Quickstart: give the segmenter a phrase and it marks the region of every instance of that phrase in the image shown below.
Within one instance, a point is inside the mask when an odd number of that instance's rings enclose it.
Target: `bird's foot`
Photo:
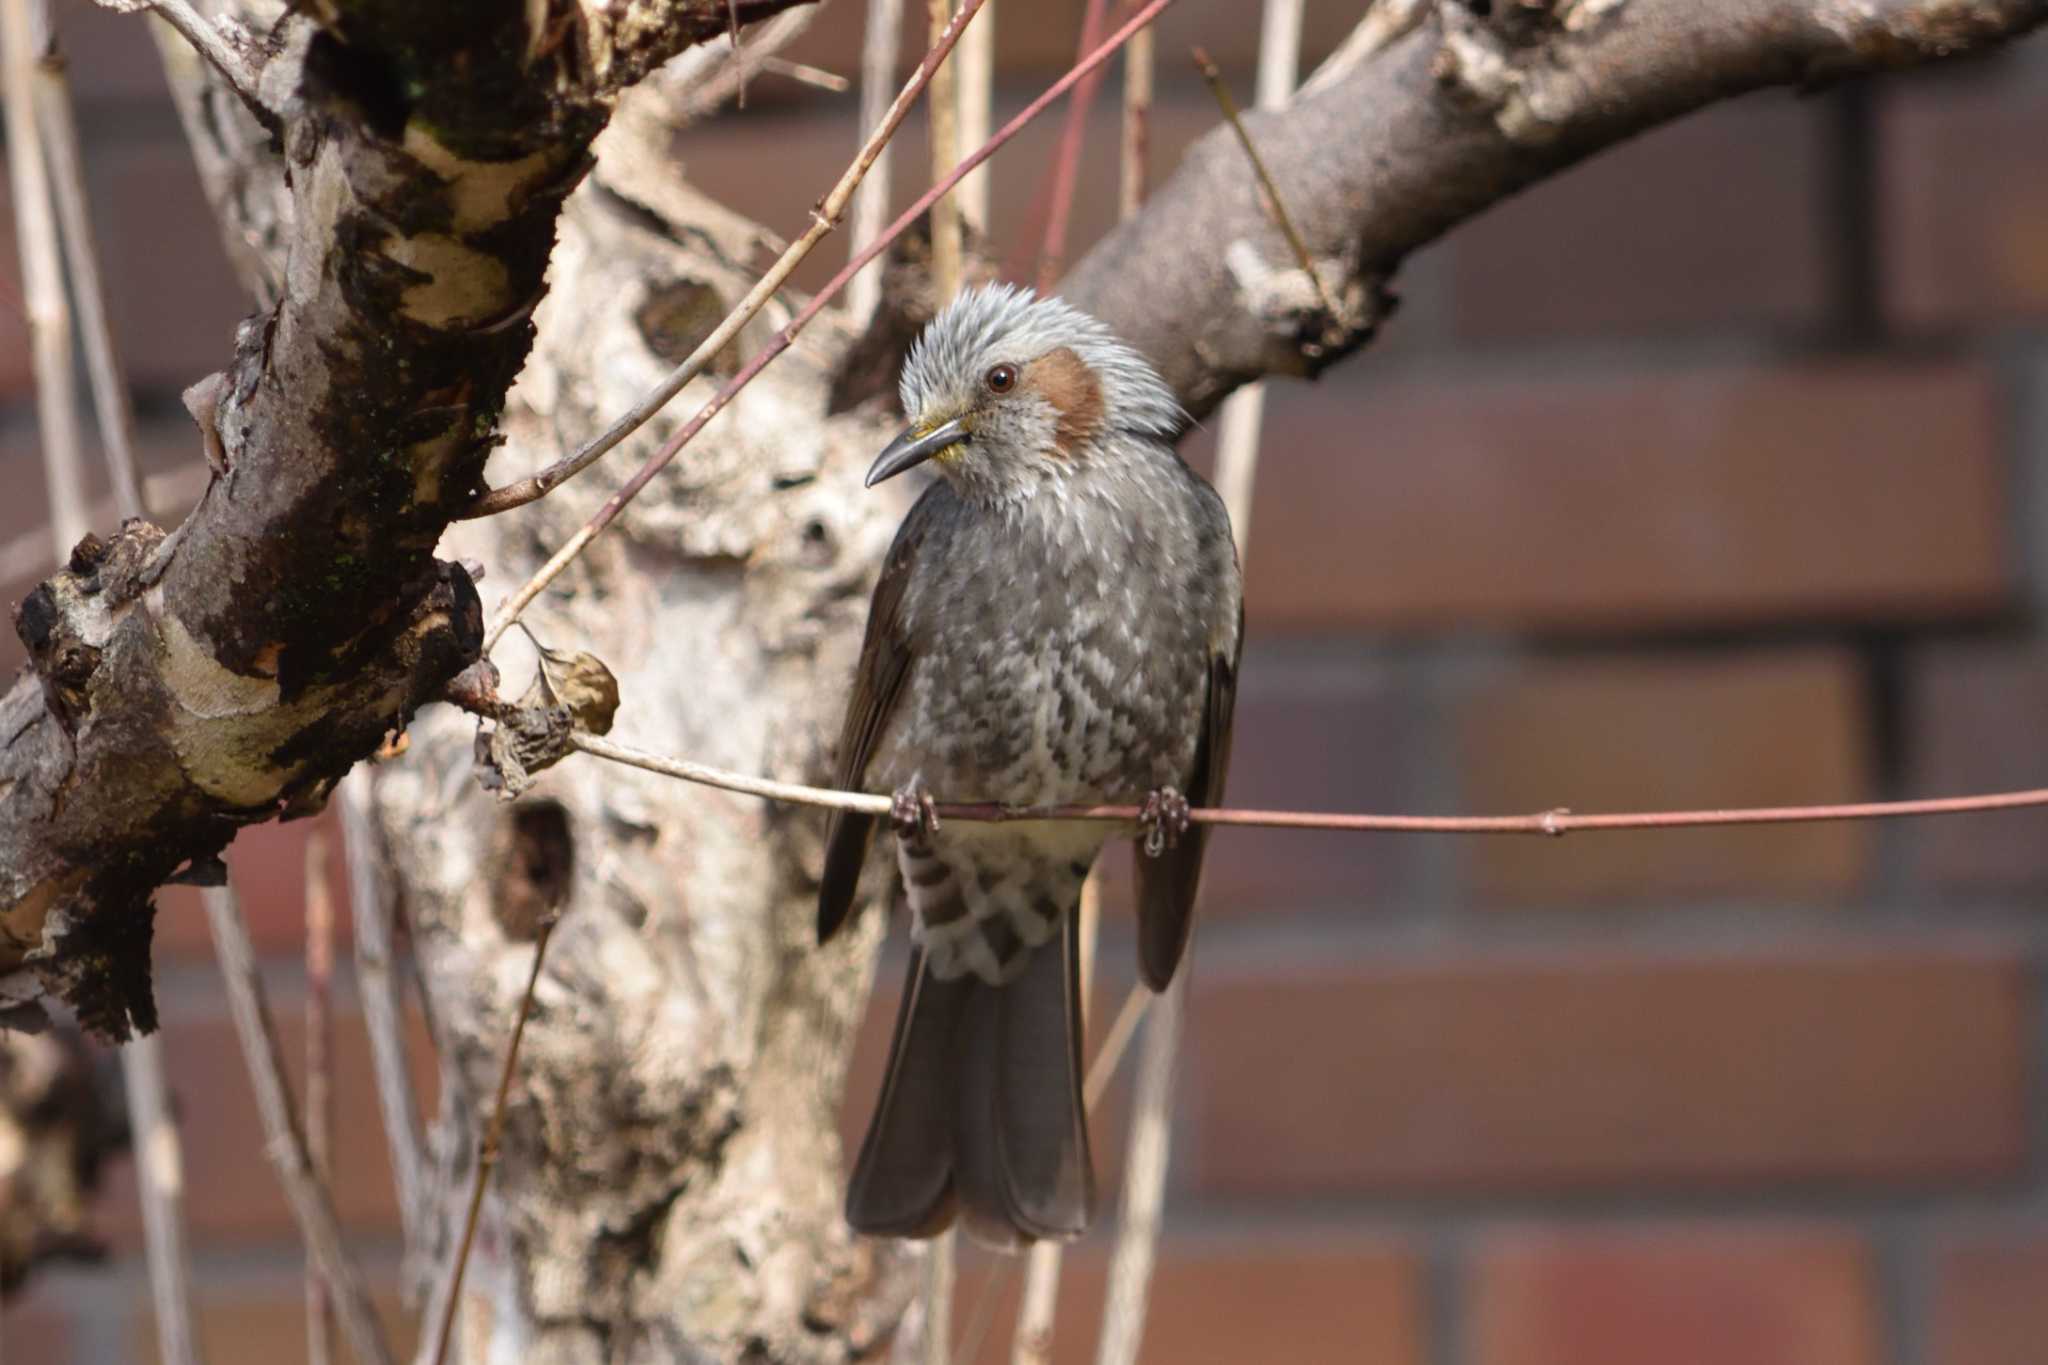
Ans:
[[[892,793],[890,824],[898,839],[908,841],[927,839],[938,830],[940,822],[933,797],[914,780]]]
[[[1149,793],[1141,809],[1139,823],[1144,832],[1143,847],[1146,856],[1156,858],[1177,845],[1190,826],[1190,806],[1186,798],[1175,788],[1169,786],[1156,789]]]

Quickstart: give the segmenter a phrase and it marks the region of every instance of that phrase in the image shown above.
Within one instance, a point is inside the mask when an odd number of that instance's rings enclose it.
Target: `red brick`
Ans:
[[[1227,797],[1231,804],[1248,807],[1335,810],[1391,809],[1414,789],[1413,722],[1388,676],[1362,672],[1355,660],[1338,658],[1307,666],[1267,667],[1267,658],[1255,653],[1246,663],[1239,698]],[[1364,838],[1332,838],[1302,831],[1234,829],[1214,833],[1204,879],[1206,904],[1217,911],[1310,903],[1353,904],[1362,895],[1388,893],[1411,846]]]
[[[1579,811],[1746,806],[1851,801],[1871,796],[1865,707],[1854,660],[1841,650],[1816,649],[1617,658],[1531,666],[1480,687],[1459,705],[1456,750],[1463,805],[1474,812],[1527,812],[1562,806]],[[1574,835],[1564,840],[1489,838],[1461,846],[1474,891],[1487,898],[1519,902],[1634,901],[1713,894],[1840,899],[1858,888],[1874,838],[1868,824],[1835,824]]]
[[[169,102],[167,87],[148,21],[141,15],[115,13],[98,5],[65,3],[52,7],[75,98],[88,122],[103,111],[127,113],[129,130],[150,129],[166,139],[182,139],[181,129]]]
[[[32,421],[0,440],[0,484],[11,496],[0,500],[0,680],[9,678],[26,657],[15,631],[4,623],[11,620],[11,607],[56,566],[56,548],[45,533],[49,516],[46,482]],[[196,436],[189,423],[144,423],[136,454],[145,476],[174,475],[169,480],[158,479],[152,496],[169,496],[169,502],[154,506],[155,521],[168,528],[180,521],[205,480],[195,466],[200,459]],[[120,516],[107,495],[104,455],[89,433],[85,442],[87,510],[93,529],[105,535],[116,529]]]
[[[10,495],[0,502],[0,564],[9,569],[26,567],[25,583],[35,582],[57,564],[56,547],[47,541],[33,562],[9,553],[24,537],[48,527],[50,511],[47,480],[42,460],[39,435],[32,420],[0,437],[0,484]],[[152,422],[139,434],[137,457],[146,474],[160,473],[196,462],[200,457],[196,434],[188,422],[173,426]],[[84,491],[94,530],[108,535],[118,526],[118,516],[110,501],[105,455],[89,423],[83,430]],[[165,509],[158,519],[166,523],[171,509]]]
[[[2023,1234],[1970,1236],[1955,1239],[1941,1250],[1935,1271],[1930,1365],[2040,1365],[2048,1338],[2048,1237],[2037,1231]]]
[[[2048,315],[2048,149],[2038,132],[2048,121],[2048,100],[2037,81],[1976,84],[1944,83],[1891,90],[1880,106],[1883,154],[1881,239],[1886,246],[1885,307],[1908,325],[1952,328],[1980,320],[2007,320]]]
[[[0,186],[0,395],[27,396],[33,393],[33,379],[17,238],[10,180]],[[6,169],[4,158],[0,158],[0,172]]]
[[[1549,343],[1562,336],[1740,328],[1809,328],[1821,323],[1827,303],[1825,233],[1815,181],[1825,173],[1824,107],[1814,102],[1792,102],[1776,91],[1702,111],[1628,142],[1514,197],[1451,233],[1439,250],[1445,256],[1452,318],[1461,335],[1480,340]]]
[[[332,807],[315,818],[287,822],[271,822],[242,828],[224,855],[242,902],[244,915],[259,954],[299,957],[304,952],[305,862],[309,840],[318,832],[326,842],[327,880],[332,900],[338,949],[345,952],[351,940],[348,887],[338,814]],[[197,888],[173,886],[162,889],[157,896],[156,947],[160,954],[210,958],[214,948]]]
[[[1268,413],[1254,543],[1287,546],[1287,554],[1253,554],[1247,573],[1248,613],[1262,629],[1335,630],[1476,623],[1584,628],[1720,624],[1823,617],[1882,620],[1986,609],[2011,589],[1997,443],[1996,392],[1986,372],[1968,366],[1846,362],[1765,370],[1743,367],[1399,381],[1346,370],[1313,387],[1277,390]]]
[[[181,1126],[188,1222],[195,1251],[278,1239],[296,1244],[296,1230],[265,1147],[240,1047],[221,1005],[196,1014],[173,999],[165,1005],[164,1049],[168,1076]],[[338,1216],[351,1234],[395,1235],[398,1225],[396,1201],[362,1019],[352,1002],[338,1002],[335,1013],[334,1092],[336,1173],[331,1190]],[[102,1205],[115,1244],[131,1252],[141,1245],[132,1164],[114,1167]],[[271,1002],[296,1101],[303,1102],[305,1037],[302,999],[295,993],[272,993]],[[433,1054],[422,1024],[414,1019],[409,1040],[422,1112],[432,1113]]]
[[[1356,658],[1337,650],[1312,654],[1254,649],[1244,662],[1226,798],[1233,807],[1350,811],[1400,809],[1414,791],[1418,761],[1415,719],[1389,674],[1361,668]],[[1355,905],[1361,898],[1387,899],[1401,893],[1417,850],[1413,841],[1396,838],[1336,837],[1316,831],[1224,828],[1212,833],[1202,884],[1204,918],[1262,911]],[[1105,908],[1113,924],[1127,924],[1132,911],[1132,852],[1127,840],[1108,845],[1099,864],[1105,878]]]
[[[996,55],[998,76],[1025,80],[1035,87],[1064,71],[1075,58],[1085,0],[1035,0],[1029,5],[998,6],[987,12],[996,24]],[[1249,73],[1257,51],[1259,21],[1256,7],[1227,5],[1182,5],[1168,9],[1155,26],[1161,54],[1185,55],[1190,44],[1204,44],[1218,63],[1239,79],[1239,102],[1250,105]],[[864,27],[865,6],[827,3],[818,7],[816,20],[789,50],[792,56],[855,76]],[[1310,5],[1303,11],[1303,76],[1352,30],[1358,15],[1342,8]],[[907,77],[927,48],[928,20],[924,10],[906,5],[903,35],[899,42],[899,74]],[[1161,59],[1161,83],[1187,81],[1187,62]],[[1113,122],[1114,86],[1101,97],[1097,117]],[[1129,16],[1111,7],[1112,27]]]
[[[1830,1230],[1676,1225],[1644,1229],[1580,1232],[1535,1230],[1489,1237],[1472,1266],[1473,1365],[1847,1365],[1878,1365],[1887,1358],[1880,1337],[1870,1250],[1854,1235]]]
[[[1347,1235],[1263,1231],[1254,1239],[1216,1240],[1166,1236],[1151,1286],[1140,1360],[1158,1365],[1202,1365],[1260,1361],[1368,1361],[1375,1365],[1421,1365],[1428,1358],[1419,1269],[1411,1254],[1387,1242]],[[1050,1359],[1061,1361],[1093,1360],[1105,1301],[1107,1255],[1091,1247],[1072,1251],[1065,1257]],[[1016,1301],[1021,1287],[1020,1260],[996,1262],[998,1294],[993,1324],[975,1361],[983,1365],[1009,1360]],[[970,1315],[983,1273],[970,1265],[961,1279],[966,1288],[954,1309],[956,1326]]]
[[[806,110],[759,110],[685,130],[675,148],[692,184],[772,231],[793,236],[803,228],[811,205],[836,181],[856,147],[854,124],[843,113]],[[991,204],[995,255],[1031,275],[1043,230],[1041,193],[1061,130],[1057,112],[1042,116],[1007,146],[992,163]],[[1116,119],[1098,116],[1090,121],[1077,179],[1067,255],[1073,261],[1115,221],[1118,179]],[[1189,142],[1216,125],[1215,104],[1204,92],[1197,89],[1161,93],[1151,124],[1155,186],[1170,172]],[[906,208],[930,181],[918,168],[926,164],[927,137],[921,105],[899,136],[891,196],[892,212]],[[845,262],[848,245],[842,241],[817,252],[793,278],[798,287],[817,288]],[[1024,102],[1006,91],[998,101],[997,119],[1014,114]],[[763,163],[777,166],[774,177],[759,174]]]
[[[42,1292],[39,1280],[32,1277],[24,1287],[14,1292],[0,1309],[0,1342],[4,1342],[5,1358],[11,1361],[33,1362],[37,1365],[60,1365],[73,1359],[75,1332],[68,1314],[53,1295]]]
[[[2000,644],[1929,645],[1916,660],[1911,678],[1911,784],[1914,794],[1949,795],[2031,788],[2048,784],[2048,737],[2039,720],[2048,710],[2048,652],[2036,646]],[[1983,888],[2040,885],[2048,876],[2048,810],[1950,816],[1915,823],[1908,831],[1927,878],[1937,886]]]
[[[166,140],[131,143],[106,141],[89,149],[88,187],[102,254],[114,334],[133,384],[172,395],[231,360],[235,324],[255,307],[228,266],[222,241],[187,148],[180,141]]]
[[[1974,1181],[2017,1176],[2023,1164],[2033,1008],[2023,962],[1997,953],[1931,950],[1697,958],[1571,957],[1398,966],[1313,964],[1289,974],[1205,975],[1192,1001],[1189,1055],[1192,1179],[1201,1190],[1237,1197],[1380,1192],[1763,1186],[1792,1180],[1839,1185],[1936,1178]]]
[[[759,107],[684,130],[673,148],[692,185],[772,232],[793,235],[807,223],[811,206],[841,174],[857,140],[844,112],[808,104],[797,107]],[[1045,195],[1063,121],[1055,110],[1023,130],[991,163],[991,244],[987,249],[1014,278],[1034,276],[1044,234]],[[1086,127],[1064,257],[1076,261],[1115,223],[1119,179],[1118,122],[1106,102]],[[1189,144],[1218,125],[1214,100],[1201,85],[1168,83],[1158,91],[1149,126],[1151,151],[1149,185],[1156,187],[1171,175]],[[1384,360],[1439,337],[1443,328],[1435,322],[1438,259],[1426,256],[1402,271],[1402,320],[1374,344],[1374,355]],[[896,139],[898,160],[891,184],[891,212],[905,209],[930,181],[919,168],[927,164],[927,134],[920,105]],[[843,264],[851,244],[841,243],[817,252],[791,277],[798,288],[817,289]],[[995,116],[999,122],[1021,109],[1028,90],[1015,84],[997,91]],[[1201,451],[1208,433],[1196,432],[1186,444],[1191,455]],[[758,168],[772,162],[778,174],[763,177]]]
[[[210,1365],[273,1365],[307,1358],[307,1331],[303,1283],[266,1274],[253,1283],[205,1289],[195,1306],[201,1353]],[[381,1284],[372,1287],[372,1300],[395,1359],[411,1358],[420,1326],[417,1319],[403,1310],[394,1286]],[[146,1301],[135,1305],[135,1345],[137,1361],[160,1360],[153,1316]],[[350,1359],[346,1343],[338,1337],[331,1358]]]

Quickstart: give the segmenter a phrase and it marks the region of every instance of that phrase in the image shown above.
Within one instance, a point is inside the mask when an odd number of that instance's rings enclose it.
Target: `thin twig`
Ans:
[[[113,7],[119,9],[146,8],[179,33],[223,78],[241,99],[254,110],[262,112],[255,75],[215,25],[196,12],[186,0],[113,0]]]
[[[1023,1262],[1024,1282],[1012,1340],[1011,1365],[1050,1365],[1061,1268],[1065,1244],[1056,1240],[1035,1242]],[[1093,1024],[1092,1002],[1101,909],[1101,869],[1098,862],[1084,880],[1076,913],[1080,916],[1080,996],[1084,1031]],[[1084,1085],[1084,1114],[1095,1107],[1091,1087],[1096,1073],[1091,1067]],[[1012,1258],[1004,1268],[1013,1272],[1019,1263]],[[978,1353],[969,1351],[964,1358],[974,1360]]]
[[[1121,152],[1119,199],[1119,220],[1127,222],[1135,216],[1143,200],[1148,172],[1150,119],[1153,96],[1156,41],[1153,32],[1148,29],[1134,37],[1125,54],[1125,78],[1120,146]]]
[[[84,170],[65,59],[59,49],[42,0],[37,1],[44,42],[36,66],[35,103],[74,297],[100,436],[109,471],[113,499],[121,517],[141,517],[148,513],[135,453],[135,423],[127,386],[113,338],[105,288],[84,182]]]
[[[1151,994],[1141,983],[1131,988],[1110,1028],[1099,1044],[1084,1081],[1084,1104],[1091,1115],[1097,1109],[1145,1012]]]
[[[342,1336],[361,1365],[392,1365],[392,1357],[359,1274],[348,1255],[328,1191],[315,1175],[285,1076],[282,1056],[238,900],[231,886],[209,887],[202,892],[235,1028],[241,1044],[265,1134],[267,1149],[307,1246],[332,1290]]]
[[[1192,823],[1359,832],[1559,836],[1581,832],[1801,823],[1957,814],[2048,806],[2048,787],[1989,794],[1857,803],[1579,814],[1562,807],[1525,814],[1474,816],[1383,815],[1228,808],[1194,808],[1188,813]],[[780,801],[867,814],[888,814],[891,797],[770,780],[687,760],[669,758],[578,732],[571,741],[582,752],[687,781]],[[1059,820],[1136,822],[1144,813],[1138,805],[1065,805],[1018,807],[982,802],[938,802],[935,809],[942,820],[1001,822]]]
[[[44,524],[0,546],[0,585],[41,575],[60,561],[61,551],[52,527]],[[169,472],[147,476],[144,481],[145,502],[152,508],[169,511],[189,506],[203,492],[212,473],[202,460]],[[121,516],[120,507],[109,497],[94,501],[88,507],[88,525],[110,524]]]
[[[933,75],[928,105],[932,178],[940,180],[960,155],[958,72],[952,66],[941,66]],[[963,232],[957,197],[942,193],[931,206],[932,270],[936,295],[941,302],[952,297],[960,287],[963,265]],[[928,0],[928,20],[935,42],[947,25],[952,0]],[[940,1336],[940,1352],[946,1349]]]
[[[612,426],[570,456],[529,477],[485,493],[459,515],[466,520],[497,514],[537,500],[606,454],[658,412],[717,356],[765,305],[823,237],[840,223],[852,194],[888,144],[921,91],[934,78],[965,26],[986,0],[966,0],[959,13],[944,30],[853,161],[826,197],[813,210],[810,227],[794,241],[720,324],[684,360]],[[516,609],[495,627],[485,649],[495,642]],[[810,315],[823,304],[814,298]],[[738,386],[729,382],[722,394]]]
[[[28,0],[0,0],[0,63],[4,63],[4,121],[25,306],[31,337],[39,423],[53,535],[65,552],[86,534],[83,464],[77,416],[68,302],[35,101],[37,43]]]
[[[121,1047],[122,1071],[137,1169],[152,1301],[163,1365],[193,1365],[202,1359],[194,1320],[189,1251],[182,1208],[183,1172],[181,1140],[171,1108],[164,1072],[161,1034],[133,1038]]]
[[[551,915],[542,919],[537,931],[533,961],[514,1021],[496,1092],[493,1109],[480,1140],[465,1221],[450,1272],[432,1358],[436,1365],[444,1365],[460,1303],[460,1293],[480,1214],[489,1175],[498,1160],[510,1090],[515,1072],[518,1052],[530,1014],[547,947],[556,921]]]
[[[847,77],[823,68],[774,55],[760,57],[758,64],[761,71],[777,74],[794,81],[836,94],[844,93],[851,88],[851,82]]]
[[[1359,64],[1375,55],[1418,24],[1430,7],[1431,0],[1373,0],[1351,33],[1323,62],[1300,87],[1300,94],[1307,95],[1317,93],[1340,80]]]
[[[1008,1281],[1008,1271],[1017,1264],[1014,1257],[997,1257],[990,1260],[981,1276],[970,1307],[960,1346],[954,1356],[965,1365],[972,1365],[980,1359],[981,1349],[988,1330],[994,1321],[998,1290]]]
[[[315,1179],[331,1188],[333,1164],[332,1014],[331,1009],[334,941],[333,907],[327,881],[328,849],[326,835],[315,831],[306,842],[304,862],[306,1001],[306,1085],[304,1118],[310,1164]],[[308,1365],[328,1365],[333,1355],[332,1299],[318,1266],[309,1257],[306,1269]]]
[[[903,0],[869,0],[861,59],[861,135],[864,140],[872,137],[883,121],[888,106],[885,100],[893,78],[903,20]],[[885,223],[889,203],[892,151],[885,141],[853,199],[850,249],[856,252],[879,234]],[[880,299],[882,266],[875,263],[857,272],[847,287],[847,312],[855,327],[866,325]]]
[[[843,77],[775,55],[808,28],[816,15],[815,8],[801,7],[784,11],[754,28],[743,45],[733,44],[721,55],[708,54],[706,75],[688,83],[687,90],[680,92],[680,105],[670,116],[684,120],[709,116],[732,98],[743,108],[746,83],[755,74],[774,70],[798,80],[842,92],[850,85]]]
[[[950,1354],[952,1307],[957,1270],[957,1234],[951,1228],[930,1242],[927,1252],[924,1284],[921,1291],[925,1306],[925,1333],[923,1344],[922,1365],[948,1365]]]
[[[83,187],[60,65],[54,78],[42,54],[54,54],[54,31],[41,0],[0,0],[0,62],[4,62],[5,122],[27,313],[32,335],[37,406],[50,515],[49,531],[58,547],[74,546],[89,530],[66,292],[43,135],[55,124],[57,199],[84,221]],[[160,1037],[133,1038],[121,1051],[124,1090],[132,1125],[153,1306],[163,1359],[173,1365],[192,1365],[200,1359],[183,1214],[183,1166],[179,1134],[170,1104]],[[97,293],[97,264],[87,231],[74,232],[70,262],[89,298]],[[52,106],[48,85],[53,78],[61,108]]]
[[[1218,423],[1218,450],[1214,486],[1230,512],[1233,529],[1242,551],[1250,526],[1251,483],[1256,467],[1256,457],[1228,459],[1222,457],[1232,451],[1256,451],[1263,420],[1265,389],[1263,382],[1253,382],[1242,387],[1224,399]]]
[[[956,152],[958,146],[975,147],[986,141],[992,127],[997,8],[991,0],[977,23],[964,35],[954,65],[957,73],[958,101]],[[990,171],[985,165],[964,178],[954,198],[963,223],[985,238],[989,228],[990,194]]]
[[[1069,105],[1055,157],[1053,182],[1050,194],[1045,233],[1035,281],[1040,292],[1050,292],[1062,269],[1073,197],[1083,150],[1088,115],[1099,80],[1099,74],[1081,83]],[[1097,42],[1107,9],[1107,0],[1088,0],[1078,43],[1078,54],[1090,51]]]
[[[1326,316],[1337,317],[1336,307],[1323,282],[1306,244],[1286,210],[1268,169],[1260,157],[1243,124],[1235,102],[1215,65],[1203,49],[1197,47],[1191,50],[1195,63],[1209,85],[1226,118],[1243,147],[1264,190],[1275,221],[1313,284]]]
[[[1188,953],[1177,975],[1151,1006],[1136,1081],[1118,1241],[1113,1255],[1098,1350],[1098,1365],[1135,1365],[1142,1340],[1163,1217],[1171,1143],[1171,1114],[1180,1037],[1193,965]],[[1246,561],[1263,404],[1263,386],[1253,386],[1231,396],[1226,406],[1242,413],[1240,421],[1223,423],[1217,462],[1217,484],[1234,535],[1240,565]],[[1264,0],[1257,95],[1261,108],[1283,105],[1297,77],[1303,0]],[[1277,192],[1259,164],[1214,65],[1200,52],[1196,56],[1267,188],[1275,216],[1287,230],[1312,278],[1316,274],[1292,228]],[[1142,996],[1135,1013],[1147,1013]]]
[[[390,1153],[405,1242],[409,1249],[422,1246],[427,1188],[420,1113],[412,1083],[394,957],[392,907],[386,892],[386,873],[371,818],[371,775],[360,764],[343,779],[338,792],[349,889],[356,986],[362,1005],[380,1111]]]
[[[1141,208],[1147,174],[1148,124],[1152,99],[1156,45],[1151,29],[1136,35],[1125,50],[1119,176],[1119,219],[1127,223]],[[1065,1244],[1048,1240],[1034,1245],[1029,1253],[1012,1346],[1012,1365],[1050,1365]],[[1093,1115],[1148,995],[1139,986],[1125,1002],[1097,1050],[1083,1083],[1084,1113]],[[1101,907],[1101,870],[1097,865],[1084,883],[1079,904],[1083,1017],[1094,1023],[1092,1004]]]
[[[1262,9],[1254,101],[1260,110],[1278,110],[1288,103],[1298,82],[1303,16],[1303,0],[1267,0]],[[1253,153],[1250,158],[1256,163],[1258,159]]]
[[[1170,1152],[1170,1119],[1173,1079],[1190,966],[1184,963],[1178,975],[1150,1009],[1135,1094],[1131,1136],[1125,1167],[1118,1242],[1112,1257],[1096,1365],[1128,1365],[1136,1360],[1144,1325],[1146,1302],[1163,1216],[1165,1179]]]
[[[734,63],[740,77],[736,92],[736,106],[744,111],[746,104],[746,72],[739,31],[737,0],[726,0],[728,28],[727,39],[735,59]]]
[[[1174,0],[1152,0],[1085,61],[1070,70],[901,214],[881,236],[860,251],[736,374],[631,477],[502,607],[484,641],[487,653],[512,620],[612,522],[621,511],[730,400],[790,345],[798,333],[843,289],[847,280],[928,210],[930,206],[1080,80],[1115,53],[1132,36],[1172,4]]]
[[[1052,1331],[1057,1311],[1064,1243],[1040,1240],[1032,1245],[1026,1258],[1023,1285],[1012,1343],[1011,1365],[1052,1365]]]

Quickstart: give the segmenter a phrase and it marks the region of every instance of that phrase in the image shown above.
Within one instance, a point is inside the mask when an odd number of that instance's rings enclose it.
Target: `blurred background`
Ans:
[[[1316,384],[1273,386],[1249,542],[1249,616],[1232,804],[1427,813],[1779,804],[1960,793],[2048,784],[2048,37],[1963,68],[1723,105],[1617,149],[1494,210],[1403,267],[1400,312],[1378,343]],[[1178,1105],[1169,1219],[1146,1351],[1151,1361],[1360,1360],[1392,1365],[2027,1365],[2048,1361],[2047,812],[1902,823],[1496,840],[1228,831],[1214,841]],[[140,21],[60,3],[119,334],[146,415],[144,452],[166,520],[204,487],[204,463],[178,391],[222,364],[244,311]],[[300,1246],[267,1160],[194,894],[166,891],[156,929],[168,1063],[184,1121],[188,1206],[210,1359],[270,1363],[304,1354]],[[715,197],[791,235],[854,147],[854,99],[768,76],[676,147],[692,179]],[[154,1358],[132,1170],[111,1166],[96,1217],[108,1260],[40,1271],[0,1314],[8,1359],[60,1364]],[[12,604],[52,566],[12,227],[0,252],[0,596]],[[339,895],[338,838],[330,818],[248,830],[230,851],[293,1055],[300,1054],[307,841],[324,840]],[[398,1229],[361,1029],[344,983],[338,1009],[339,1206],[395,1318]],[[1188,0],[1162,23],[1154,182],[1217,115],[1183,54],[1203,42],[1249,103],[1257,6]],[[999,117],[1071,60],[1080,2],[999,7]],[[997,257],[1027,262],[1057,120],[1043,121],[996,162]],[[1058,1358],[1091,1352],[1112,1218],[1069,1261]],[[1072,256],[1114,216],[1114,86],[1092,120]],[[834,0],[788,56],[852,75],[863,7]],[[852,1082],[849,1127],[871,1099],[896,969],[888,962]],[[1128,926],[1110,917],[1100,998],[1112,1010],[1130,980]],[[1309,5],[1309,64],[1349,31],[1356,4]],[[1126,1104],[1096,1122],[1097,1162],[1113,1189]],[[896,185],[917,177],[924,134],[912,126]],[[987,1262],[968,1259],[963,1295],[977,1294]]]

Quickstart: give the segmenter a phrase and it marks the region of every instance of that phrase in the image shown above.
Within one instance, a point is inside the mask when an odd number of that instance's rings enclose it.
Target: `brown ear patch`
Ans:
[[[1056,412],[1055,440],[1058,454],[1070,456],[1093,440],[1103,425],[1105,410],[1101,387],[1089,367],[1072,348],[1058,347],[1026,365],[1022,387],[1044,398]]]

